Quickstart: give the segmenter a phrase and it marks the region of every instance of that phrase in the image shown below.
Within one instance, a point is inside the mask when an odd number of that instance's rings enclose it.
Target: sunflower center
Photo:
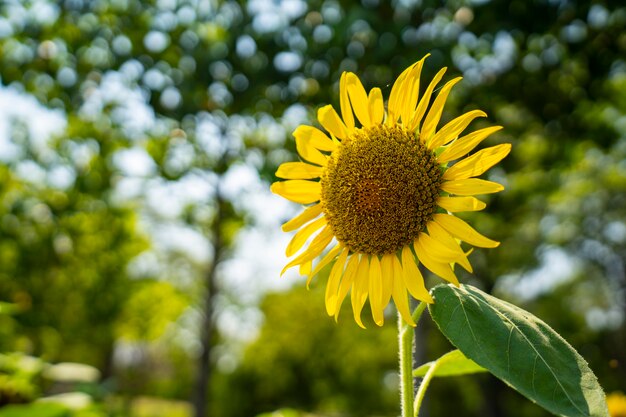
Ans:
[[[413,241],[431,219],[436,209],[436,202],[442,181],[442,172],[433,153],[411,132],[399,126],[377,126],[356,130],[354,134],[344,140],[330,158],[321,182],[321,199],[327,220],[337,240],[354,252],[380,255],[394,252]]]

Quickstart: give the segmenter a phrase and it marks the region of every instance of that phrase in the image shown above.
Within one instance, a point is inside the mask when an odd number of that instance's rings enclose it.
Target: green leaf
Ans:
[[[69,417],[70,414],[67,408],[61,405],[49,403],[32,403],[34,404],[18,405],[11,405],[4,407],[0,411],[0,417],[35,417],[33,416],[42,417]]]
[[[2,302],[0,302],[0,315],[11,315],[15,314],[18,310],[17,305],[12,303]]]
[[[498,299],[468,285],[463,285],[459,288],[449,285],[439,285],[432,290],[435,303],[428,306],[432,317],[446,337],[469,358],[534,402],[556,415],[569,416],[609,416],[605,396],[595,376],[584,359],[557,333],[537,317],[511,304]]]
[[[437,363],[437,367],[433,376],[438,377],[458,376],[483,372],[488,371],[467,357],[462,352],[457,349],[447,353],[442,356],[435,361],[429,362],[422,365],[413,371],[413,377],[423,377],[430,368]]]

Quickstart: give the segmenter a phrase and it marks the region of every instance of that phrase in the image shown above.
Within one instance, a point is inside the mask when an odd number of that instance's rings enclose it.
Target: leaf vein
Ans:
[[[573,406],[580,412],[584,415],[586,414],[572,399],[567,391],[563,386],[557,377],[553,370],[549,365],[545,359],[526,336],[513,321],[504,314],[500,312],[484,300],[477,296],[473,296],[478,301],[484,304],[498,315],[511,324],[519,332],[522,337],[541,360],[552,375],[557,384],[554,388],[560,387],[562,391]],[[475,339],[475,337],[472,330],[472,335]]]
[[[482,353],[482,355],[485,359],[487,361],[491,362],[489,359],[489,355],[485,354],[484,350],[480,342],[476,336],[475,335],[468,316],[467,317],[467,312],[463,303],[463,299],[461,298],[459,294],[456,293],[456,291],[452,291],[459,300],[459,305],[461,308],[463,312],[469,329],[476,344]]]

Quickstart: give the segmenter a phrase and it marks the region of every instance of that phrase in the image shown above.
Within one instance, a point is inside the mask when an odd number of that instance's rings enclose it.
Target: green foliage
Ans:
[[[563,338],[546,324],[528,312],[467,285],[456,287],[449,285],[439,285],[432,290],[435,303],[429,306],[432,317],[446,337],[467,356],[534,402],[555,414],[565,416],[608,416],[605,396],[595,376],[585,361]]]
[[[188,305],[189,300],[168,282],[153,282],[147,281],[133,293],[126,303],[120,317],[116,331],[119,338],[135,341],[154,341],[163,335],[168,325],[177,320]]]
[[[59,404],[47,403],[32,403],[34,404],[22,405],[13,405],[0,409],[0,417],[35,417],[33,416],[42,417],[73,417],[73,414],[65,407]]]
[[[213,410],[214,415],[248,416],[285,407],[319,412],[323,414],[349,413],[355,416],[396,415],[398,407],[397,378],[397,350],[396,327],[392,317],[382,329],[363,331],[353,322],[349,305],[345,305],[337,323],[325,313],[323,297],[324,289],[322,284],[309,291],[300,286],[283,293],[269,295],[261,306],[265,316],[265,323],[258,338],[246,348],[240,367],[219,384],[221,392],[216,388],[214,398],[225,398],[220,410]],[[226,400],[227,396],[238,400]]]
[[[466,357],[461,351],[457,349],[443,355],[435,361],[428,362],[413,370],[413,377],[422,377],[428,372],[431,367],[436,365],[436,369],[433,376],[438,377],[457,376],[484,372],[487,370]]]
[[[257,416],[258,417],[303,417],[302,413],[292,409],[280,409],[282,410],[277,410],[270,413],[264,413]]]
[[[15,352],[10,354],[0,354],[0,406],[3,405],[28,402],[34,400],[40,393],[40,388],[38,383],[38,379],[44,366],[44,362],[40,359]]]
[[[139,397],[133,401],[130,407],[129,414],[133,417],[191,417],[192,413],[190,404],[180,401],[169,401],[164,399],[151,397]]]

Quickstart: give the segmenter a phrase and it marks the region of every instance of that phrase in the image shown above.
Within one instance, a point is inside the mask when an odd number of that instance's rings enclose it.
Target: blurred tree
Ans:
[[[363,331],[352,322],[349,303],[345,304],[337,325],[326,313],[323,300],[324,286],[319,284],[309,292],[300,285],[287,292],[268,295],[261,307],[265,317],[264,325],[257,340],[247,347],[239,367],[214,389],[215,397],[224,399],[216,403],[219,407],[211,410],[211,415],[249,416],[273,410],[283,406],[332,415],[346,413],[357,416],[386,415],[397,415],[398,409],[397,347],[395,318],[392,310],[384,327],[375,331],[373,321],[365,322],[371,330]]]
[[[62,138],[53,154],[35,149],[32,142],[26,138],[24,158],[14,162],[13,167],[28,161],[37,165],[51,182],[55,171],[64,170],[74,179],[69,187],[59,187],[8,177],[5,186],[14,188],[7,191],[2,200],[2,246],[5,260],[0,269],[0,294],[17,304],[23,311],[16,319],[32,343],[28,351],[55,360],[71,360],[95,364],[108,372],[114,343],[113,326],[129,293],[126,266],[133,257],[146,247],[146,241],[135,229],[135,216],[130,207],[116,206],[110,202],[110,193],[113,173],[106,162],[116,145],[109,133],[99,130],[90,123],[70,121],[67,138]],[[92,146],[96,152],[78,163],[71,155],[79,146]]]

